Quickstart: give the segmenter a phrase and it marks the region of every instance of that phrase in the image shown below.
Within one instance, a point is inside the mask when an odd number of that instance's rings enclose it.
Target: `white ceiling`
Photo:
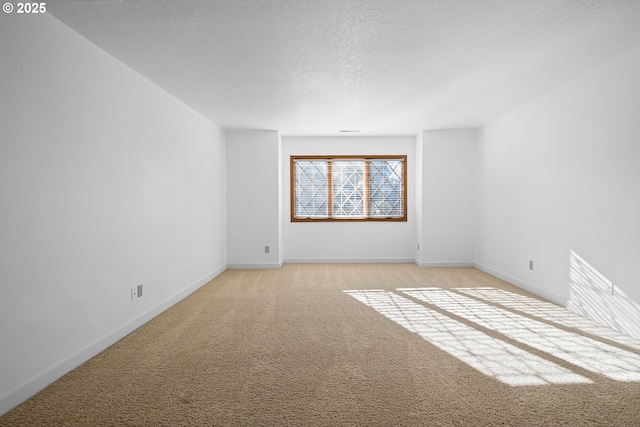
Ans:
[[[220,126],[227,128],[275,129],[286,135],[334,135],[341,129],[361,129],[363,134],[416,134],[421,130],[478,126],[496,118],[622,50],[640,43],[640,0],[209,0],[59,0],[47,3],[48,10],[62,22]]]

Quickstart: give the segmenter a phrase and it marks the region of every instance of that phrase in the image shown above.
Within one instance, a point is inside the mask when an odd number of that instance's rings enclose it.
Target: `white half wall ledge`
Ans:
[[[553,293],[548,292],[526,283],[479,263],[474,263],[473,266],[478,269],[509,283],[517,287],[561,306],[566,307],[568,300]]]
[[[38,374],[29,380],[11,390],[0,397],[0,417],[35,395],[68,373],[80,366],[128,335],[166,310],[170,308],[227,270],[227,265],[223,265],[189,285],[181,291],[177,293],[106,335],[98,339],[76,353],[62,360],[53,366]]]

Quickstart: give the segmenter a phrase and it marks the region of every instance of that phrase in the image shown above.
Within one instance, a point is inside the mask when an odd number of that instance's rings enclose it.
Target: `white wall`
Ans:
[[[227,152],[228,194],[227,206],[228,212],[228,268],[278,268],[282,262],[280,243],[281,239],[280,172],[279,154],[280,138],[278,131],[262,130],[228,130],[227,135],[228,148]],[[269,253],[265,253],[265,246],[269,246]]]
[[[418,264],[422,266],[473,266],[473,214],[475,191],[475,154],[476,132],[471,130],[422,131],[422,146],[420,152],[422,188],[421,205],[422,218]]]
[[[415,166],[415,189],[414,196],[415,198],[414,207],[416,228],[415,233],[416,234],[415,245],[413,249],[413,254],[414,262],[418,265],[422,265],[423,263],[422,259],[423,221],[423,160],[424,147],[423,138],[423,132],[420,132],[416,137],[416,150],[415,155],[416,159]]]
[[[226,263],[226,181],[224,136],[221,130],[48,15],[14,15],[1,17],[0,34],[1,74],[0,101],[0,237],[0,413],[3,413],[114,342],[223,271]],[[130,287],[143,283],[144,297],[131,302]]]
[[[640,123],[638,116],[640,109],[640,48],[635,48],[615,57],[540,98],[485,126],[479,133],[478,160],[478,201],[475,260],[479,267],[560,303],[575,301],[573,308],[586,314],[597,312],[613,327],[640,338],[640,283],[638,279],[638,261],[640,257]],[[592,278],[578,286],[570,276],[570,250],[588,263],[593,271],[579,276]],[[596,287],[598,273],[615,284],[614,297],[608,290]],[[534,260],[534,271],[529,271],[529,260]]]
[[[415,159],[416,142],[415,137],[282,137],[282,166],[283,184],[282,189],[283,235],[284,262],[413,262],[415,254],[414,249],[416,244],[415,201]],[[290,155],[326,155],[336,155],[378,154],[397,155],[407,155],[407,173],[408,222],[325,222],[315,223],[301,222],[291,223],[290,218]]]

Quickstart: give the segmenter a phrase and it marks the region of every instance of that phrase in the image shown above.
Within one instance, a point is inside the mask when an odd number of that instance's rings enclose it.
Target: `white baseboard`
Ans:
[[[35,376],[31,379],[16,387],[0,397],[0,416],[6,413],[42,390],[66,374],[92,358],[126,336],[164,311],[176,304],[226,270],[227,266],[223,265],[147,311],[132,319],[115,330],[102,337]]]
[[[412,263],[414,260],[410,258],[290,258],[284,260],[284,263],[292,263],[290,264],[299,263],[347,263],[353,264],[364,263]]]
[[[478,263],[474,263],[474,267],[511,284],[519,288],[555,303],[564,307],[566,307],[567,299],[552,293],[545,291],[498,271],[484,265]]]
[[[474,267],[474,262],[422,262],[414,259],[414,263],[420,267],[428,267],[432,268],[441,267]]]
[[[227,268],[231,270],[254,269],[276,269],[282,267],[282,262],[278,263],[237,263],[227,264]]]

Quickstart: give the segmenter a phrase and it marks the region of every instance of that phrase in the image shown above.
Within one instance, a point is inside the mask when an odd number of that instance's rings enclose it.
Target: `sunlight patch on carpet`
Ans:
[[[557,384],[590,383],[590,380],[554,363],[501,340],[490,336],[476,329],[392,292],[381,290],[347,290],[346,293],[375,310],[389,319],[417,334],[427,341],[486,375],[513,386]]]
[[[620,333],[558,305],[501,289],[486,287],[479,288],[457,288],[456,291],[478,298],[542,319],[561,325],[579,330],[586,333],[632,348],[640,350],[640,341],[624,334]]]
[[[622,349],[586,336],[564,330],[519,314],[484,303],[457,293],[437,288],[420,288],[416,289],[397,289],[407,295],[439,308],[480,326],[497,332],[509,338],[595,373],[620,381],[640,381],[640,355]]]

